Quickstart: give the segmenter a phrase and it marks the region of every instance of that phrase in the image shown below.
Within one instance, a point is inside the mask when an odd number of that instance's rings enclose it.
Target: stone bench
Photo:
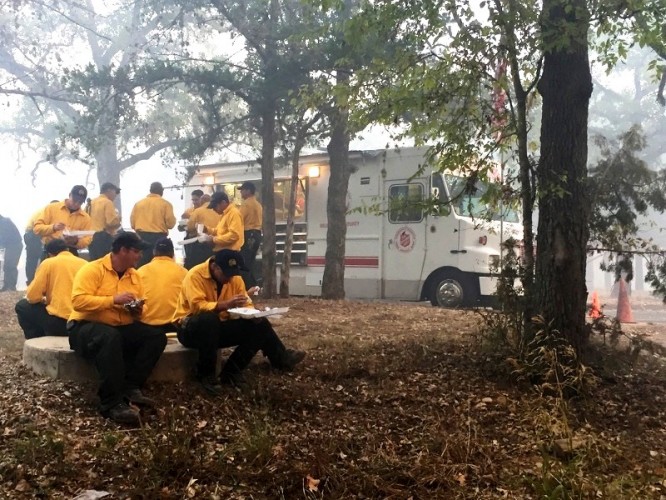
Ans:
[[[77,355],[70,349],[68,337],[46,336],[25,341],[23,351],[23,362],[26,366],[39,375],[46,376],[51,378],[74,381],[93,380],[98,379],[97,373],[93,365]],[[195,372],[195,366],[198,356],[196,350],[185,348],[175,339],[169,337],[167,345],[149,379],[153,381],[167,381],[172,382],[192,379]]]

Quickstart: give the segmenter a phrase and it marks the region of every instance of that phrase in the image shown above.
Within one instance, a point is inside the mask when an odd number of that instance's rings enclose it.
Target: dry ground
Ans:
[[[614,356],[592,395],[566,403],[553,397],[540,396],[532,386],[517,384],[497,348],[478,338],[480,318],[476,313],[436,309],[419,305],[343,302],[297,299],[270,303],[291,306],[289,314],[274,324],[287,345],[308,350],[306,361],[292,374],[272,373],[261,358],[249,369],[250,389],[215,399],[204,396],[193,383],[151,384],[146,390],[159,401],[159,411],[146,415],[141,429],[127,429],[100,418],[94,408],[94,387],[39,378],[21,366],[21,339],[12,311],[19,294],[0,294],[0,376],[4,382],[0,397],[0,498],[71,498],[87,489],[109,492],[109,498],[251,498],[255,499],[340,498],[358,499],[543,498],[666,498],[665,370],[661,359],[641,357],[635,365]],[[555,443],[561,438],[571,438],[576,450],[563,453]]]

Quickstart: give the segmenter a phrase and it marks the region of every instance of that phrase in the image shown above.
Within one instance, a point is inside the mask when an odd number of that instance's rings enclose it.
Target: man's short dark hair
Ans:
[[[256,187],[253,182],[247,181],[240,186],[240,190],[248,190],[251,194],[255,194],[256,188]]]
[[[199,197],[203,196],[204,192],[200,189],[194,189],[196,190],[192,191],[191,196],[199,196]]]
[[[164,191],[164,189],[161,183],[159,182],[152,182],[150,186],[150,193],[162,195]]]
[[[110,182],[106,182],[101,185],[100,189],[100,193],[104,193],[104,192],[113,190],[114,191],[118,194],[121,190],[119,187],[114,184]]]
[[[150,244],[142,240],[136,233],[129,231],[122,231],[115,236],[112,245],[112,253],[118,253],[121,248],[131,248],[139,250],[145,250],[150,248]]]
[[[56,255],[64,251],[68,251],[69,248],[63,239],[54,239],[50,241],[45,245],[45,250],[48,255]]]

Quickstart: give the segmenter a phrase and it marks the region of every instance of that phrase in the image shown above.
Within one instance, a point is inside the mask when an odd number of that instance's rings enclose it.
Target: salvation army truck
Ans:
[[[488,185],[478,181],[474,194],[462,194],[468,181],[462,177],[429,169],[418,173],[424,162],[425,148],[403,148],[398,150],[351,151],[349,157],[352,168],[347,197],[347,223],[345,266],[345,293],[348,298],[413,300],[429,300],[434,305],[446,307],[470,306],[489,302],[496,289],[496,278],[493,274],[501,261],[500,242],[510,238],[521,240],[522,230],[516,211],[503,209],[487,221],[478,216],[487,209],[481,199]],[[290,292],[295,295],[320,296],[325,262],[327,223],[326,205],[330,168],[327,153],[301,156],[297,192],[294,239],[291,259]],[[250,180],[257,186],[257,198],[261,201],[260,164],[252,162],[201,165],[187,186],[186,195],[197,188],[209,193],[223,189],[235,203],[241,204],[239,188],[242,182]],[[283,253],[287,213],[291,181],[291,166],[275,170],[274,196],[276,215],[277,258],[280,263]],[[439,209],[427,200],[437,199]]]

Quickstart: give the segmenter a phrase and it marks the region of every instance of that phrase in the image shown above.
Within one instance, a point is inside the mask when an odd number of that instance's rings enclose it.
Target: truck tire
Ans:
[[[453,270],[445,270],[437,273],[432,277],[428,291],[428,296],[433,306],[448,308],[456,308],[464,306],[473,306],[478,298],[478,294],[471,279],[467,277],[461,272]]]

